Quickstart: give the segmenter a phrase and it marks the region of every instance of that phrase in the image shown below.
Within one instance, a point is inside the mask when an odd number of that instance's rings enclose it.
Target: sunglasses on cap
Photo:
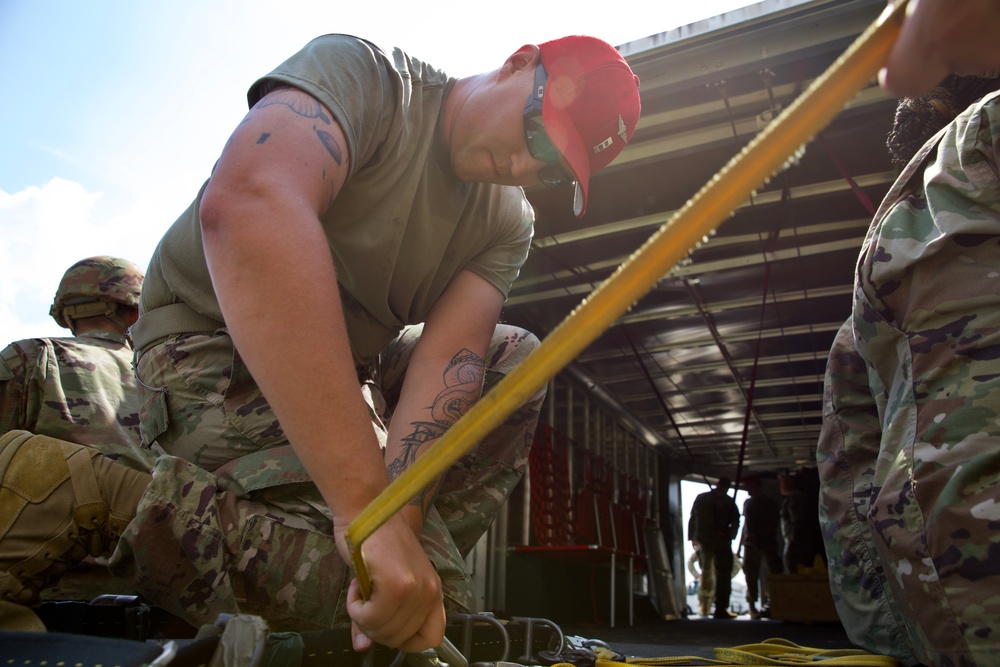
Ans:
[[[546,187],[554,187],[571,184],[576,179],[564,169],[560,161],[560,154],[552,144],[544,128],[542,112],[544,92],[547,81],[547,74],[539,59],[535,70],[533,91],[529,96],[523,112],[525,138],[529,153],[534,158],[547,164],[537,173],[541,182]]]

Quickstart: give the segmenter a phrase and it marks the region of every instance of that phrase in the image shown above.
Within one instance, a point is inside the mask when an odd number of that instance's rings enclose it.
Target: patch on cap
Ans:
[[[541,60],[549,78],[543,102],[543,121],[550,140],[570,167],[576,179],[576,190],[574,194],[574,213],[578,218],[585,213],[590,176],[608,165],[622,152],[634,133],[641,111],[639,80],[617,49],[602,40],[587,36],[570,36],[540,44]]]

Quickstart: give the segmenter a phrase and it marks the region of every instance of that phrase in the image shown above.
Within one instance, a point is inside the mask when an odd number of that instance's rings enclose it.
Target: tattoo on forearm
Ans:
[[[401,439],[402,451],[387,467],[390,480],[395,480],[415,461],[421,450],[431,442],[441,437],[469,408],[481,396],[486,359],[464,348],[453,357],[443,375],[445,389],[437,395],[430,407],[431,421],[412,422],[413,431]],[[411,500],[410,505],[424,506],[437,484],[432,484]]]
[[[265,143],[270,136],[270,133],[265,132],[260,135],[260,136],[257,141],[257,145]]]

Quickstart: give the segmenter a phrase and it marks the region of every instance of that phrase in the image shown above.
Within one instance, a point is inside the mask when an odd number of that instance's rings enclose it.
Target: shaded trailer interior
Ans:
[[[721,476],[758,475],[776,497],[778,472],[815,471],[815,449],[821,426],[823,379],[830,344],[850,312],[854,264],[875,208],[896,177],[885,146],[896,102],[873,81],[780,172],[742,204],[720,228],[551,381],[533,452],[532,469],[480,549],[476,578],[484,608],[500,614],[551,615],[556,621],[626,628],[648,617],[684,616],[686,518],[682,513],[681,479],[715,482]],[[840,55],[884,10],[884,0],[765,0],[728,13],[618,46],[640,78],[643,114],[632,142],[611,166],[593,178],[586,217],[574,219],[569,189],[528,191],[537,216],[533,248],[504,308],[503,319],[544,337]],[[659,537],[669,570],[665,583],[677,597],[672,603],[657,588],[650,562]],[[660,530],[644,540],[643,525]]]

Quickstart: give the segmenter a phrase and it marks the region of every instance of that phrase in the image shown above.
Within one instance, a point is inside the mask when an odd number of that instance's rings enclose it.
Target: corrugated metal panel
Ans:
[[[734,467],[748,422],[746,467],[763,472],[811,464],[821,421],[823,375],[827,353],[837,328],[849,314],[854,263],[871,216],[843,175],[847,173],[876,205],[895,177],[883,143],[896,103],[873,83],[805,150],[804,155],[746,202],[685,264],[670,272],[616,324],[580,356],[562,377],[586,388],[640,437],[696,471]],[[770,0],[620,47],[642,80],[643,118],[630,146],[611,167],[593,179],[588,214],[581,222],[571,216],[570,192],[537,190],[528,193],[538,215],[534,248],[505,308],[505,318],[544,336],[839,55],[884,9],[884,0],[813,1]],[[752,412],[746,410],[754,368],[756,372]],[[584,424],[566,424],[580,434]],[[554,414],[575,414],[558,406]]]

